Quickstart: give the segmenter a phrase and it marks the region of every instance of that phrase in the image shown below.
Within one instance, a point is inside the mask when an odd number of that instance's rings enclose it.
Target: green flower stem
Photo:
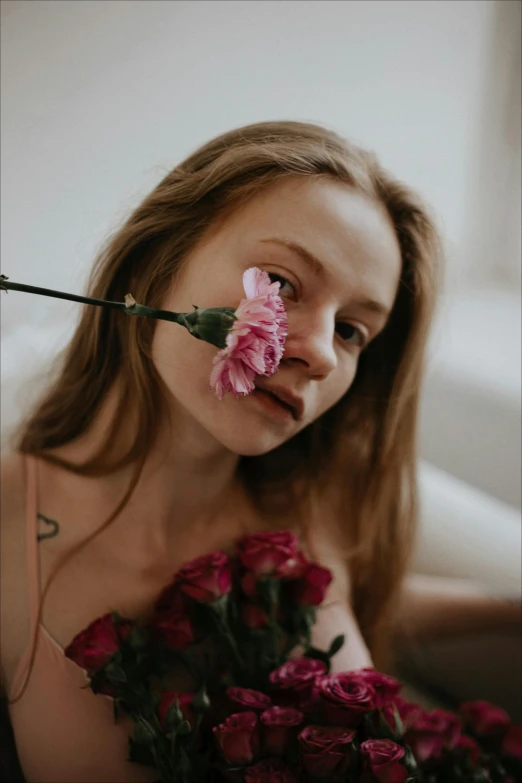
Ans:
[[[194,305],[194,311],[187,313],[181,313],[153,308],[136,303],[131,294],[125,296],[125,302],[117,302],[72,294],[45,288],[10,282],[5,275],[0,275],[0,290],[11,290],[57,298],[111,309],[119,310],[127,315],[142,316],[173,322],[185,327],[192,336],[210,343],[219,348],[224,348],[226,344],[226,337],[236,319],[234,308],[229,307],[211,308],[198,308]]]
[[[226,603],[229,596],[225,596],[209,606],[212,610],[212,613],[219,632],[226,642],[234,663],[239,673],[243,672],[245,667],[244,662],[240,654],[235,640],[231,632],[228,621]]]
[[[185,314],[162,310],[159,310],[134,303],[129,306],[125,303],[118,302],[77,295],[45,288],[10,282],[2,275],[0,285],[1,290],[13,290],[56,298],[103,307],[107,309],[115,309],[128,314],[148,316],[184,324]]]

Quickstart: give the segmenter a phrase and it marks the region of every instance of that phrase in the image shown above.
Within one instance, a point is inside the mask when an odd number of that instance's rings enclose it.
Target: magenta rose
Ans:
[[[477,767],[481,753],[480,747],[475,740],[468,736],[463,734],[461,734],[458,738],[454,746],[454,751],[459,755],[464,755],[468,757],[474,770]]]
[[[347,771],[350,759],[349,754],[349,748],[355,735],[355,731],[344,727],[309,725],[299,734],[298,741],[300,762],[306,774],[313,779],[329,779],[333,776],[343,775]]]
[[[375,702],[377,709],[382,707],[396,697],[402,687],[401,683],[393,677],[377,671],[371,667],[367,667],[354,671],[355,674],[372,687],[375,694]]]
[[[232,766],[250,764],[259,750],[258,723],[257,715],[253,712],[242,712],[231,715],[221,724],[213,728],[214,735],[225,761]]]
[[[396,730],[394,707],[396,708],[398,714],[404,730],[407,730],[412,721],[424,711],[418,704],[408,701],[397,693],[392,700],[380,708],[380,713],[392,731]]]
[[[244,779],[245,783],[298,783],[299,779],[297,773],[279,759],[265,759],[248,768],[244,772]]]
[[[277,531],[275,532],[265,532],[250,534],[240,539],[236,544],[239,557],[244,567],[256,577],[271,575],[279,577],[290,575],[298,562],[300,562],[297,537],[289,531]]]
[[[302,574],[299,579],[291,581],[289,585],[290,592],[294,601],[299,605],[310,606],[319,606],[323,601],[328,587],[332,580],[332,573],[327,569],[315,563],[307,563]]]
[[[187,603],[185,594],[181,591],[180,586],[174,577],[173,581],[164,588],[155,602],[153,610],[154,614],[181,614],[185,612]]]
[[[266,611],[261,607],[254,603],[246,602],[241,605],[241,616],[244,623],[249,629],[260,629],[269,627],[270,623],[269,617]]]
[[[291,707],[283,707],[275,705],[260,714],[260,721],[262,728],[262,745],[265,752],[272,756],[278,757],[283,755],[286,750],[292,746],[295,741],[298,731],[298,727],[302,724],[304,717],[303,713]]]
[[[190,619],[186,613],[158,614],[154,614],[148,625],[148,627],[154,637],[173,651],[184,651],[195,639],[195,632]]]
[[[462,702],[459,707],[459,713],[462,717],[465,723],[471,730],[475,734],[482,736],[488,736],[503,733],[510,724],[510,719],[508,714],[501,708],[485,700]]]
[[[65,655],[79,666],[85,669],[91,676],[105,667],[119,650],[122,642],[126,640],[134,626],[133,622],[128,620],[118,623],[114,622],[112,613],[107,613],[94,621],[85,629],[75,636],[71,643],[65,648]]]
[[[408,778],[408,772],[401,762],[405,754],[404,748],[390,740],[384,739],[371,739],[361,743],[360,750],[365,762],[365,771],[371,775],[373,780],[379,783],[402,783]]]
[[[197,558],[182,566],[177,573],[175,579],[180,588],[184,593],[200,603],[210,603],[218,600],[229,593],[231,589],[231,568],[228,556],[223,551],[217,551]]]
[[[357,673],[346,672],[326,676],[319,681],[319,697],[324,707],[324,712],[327,719],[331,724],[351,728],[356,728],[365,714],[375,709],[376,705],[376,696],[372,687],[364,680],[356,675]]]
[[[501,749],[503,753],[514,758],[516,758],[522,761],[522,725],[517,724],[509,726],[505,735],[503,738]]]
[[[440,709],[434,709],[430,711],[422,711],[412,719],[409,727],[405,735],[405,740],[411,747],[415,757],[420,763],[430,760],[435,760],[439,758],[444,748],[454,749],[462,730],[461,722],[453,713]]]
[[[162,728],[166,731],[169,729],[167,721],[167,714],[170,708],[174,703],[177,697],[179,708],[183,717],[193,728],[196,723],[196,715],[192,707],[194,693],[190,692],[184,693],[180,693],[171,690],[163,693],[158,709],[158,714]]]
[[[269,674],[269,679],[280,700],[287,704],[303,705],[313,698],[318,678],[326,673],[327,668],[324,662],[310,658],[297,658],[288,661]]]
[[[257,711],[261,712],[269,708],[272,703],[270,697],[263,693],[255,690],[241,687],[232,686],[227,688],[226,694],[234,710],[238,710],[240,708],[245,711]]]
[[[152,614],[148,622],[148,628],[155,639],[175,651],[184,651],[195,639],[195,631],[192,625],[187,609],[187,600],[176,581],[174,580],[163,590],[154,605]]]

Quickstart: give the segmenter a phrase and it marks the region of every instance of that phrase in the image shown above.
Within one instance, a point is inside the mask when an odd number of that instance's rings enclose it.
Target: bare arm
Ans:
[[[488,591],[486,586],[472,580],[434,576],[421,574],[409,574],[405,581],[399,603],[397,621],[397,634],[399,639],[403,636],[407,638],[426,639],[500,631],[522,632],[522,596],[507,597],[497,596]]]

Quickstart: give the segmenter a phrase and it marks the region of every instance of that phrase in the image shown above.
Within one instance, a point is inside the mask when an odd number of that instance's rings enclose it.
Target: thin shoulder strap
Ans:
[[[26,485],[26,541],[29,606],[32,630],[34,631],[40,599],[40,590],[39,557],[37,537],[37,511],[38,493],[37,470],[37,459],[31,455],[25,455]]]

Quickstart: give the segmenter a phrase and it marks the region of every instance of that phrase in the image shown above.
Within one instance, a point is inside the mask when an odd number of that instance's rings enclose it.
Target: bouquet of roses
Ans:
[[[71,642],[65,654],[88,672],[92,691],[113,696],[116,721],[122,712],[131,717],[134,731],[129,740],[129,760],[155,768],[162,783],[197,783],[228,780],[243,783],[374,783],[478,781],[516,781],[522,769],[521,726],[512,726],[505,712],[484,702],[463,704],[460,716],[446,710],[426,710],[400,696],[401,684],[394,678],[369,668],[332,675],[331,659],[342,646],[344,638],[339,635],[325,652],[311,645],[311,630],[331,579],[331,572],[306,558],[292,532],[280,531],[248,535],[237,542],[233,556],[216,551],[183,565],[158,598],[148,616],[133,621],[113,613],[97,619]]]

